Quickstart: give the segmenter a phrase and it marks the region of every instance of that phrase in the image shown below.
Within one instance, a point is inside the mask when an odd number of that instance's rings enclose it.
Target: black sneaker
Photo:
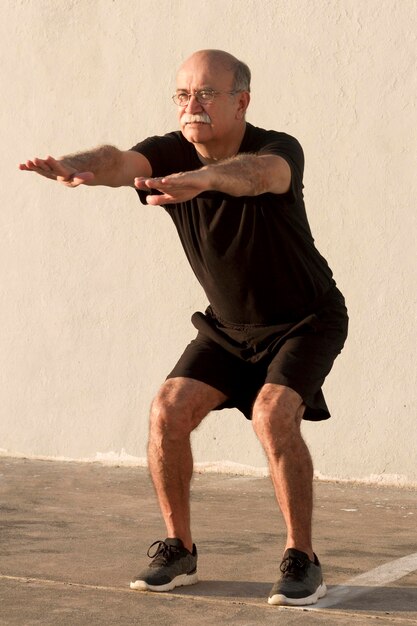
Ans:
[[[197,551],[194,544],[192,553],[187,550],[180,539],[168,538],[164,541],[158,540],[152,544],[148,550],[147,555],[153,559],[149,566],[138,574],[130,584],[130,589],[157,591],[162,592],[171,590],[179,586],[191,585],[198,582],[197,571]],[[153,553],[150,552],[154,545],[157,545]]]
[[[313,604],[325,595],[327,590],[322,575],[321,567],[318,559],[315,554],[313,563],[304,552],[291,548],[286,551],[280,567],[282,574],[281,578],[272,588],[268,599],[268,603],[274,605],[291,605],[300,606]]]

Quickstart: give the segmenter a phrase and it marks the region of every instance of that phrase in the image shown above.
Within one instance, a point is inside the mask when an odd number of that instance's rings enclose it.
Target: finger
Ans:
[[[90,183],[94,180],[95,176],[92,172],[83,172],[77,173],[72,175],[68,177],[57,176],[58,181],[66,186],[74,188],[82,184],[86,184]]]
[[[90,172],[77,172],[77,174],[73,176],[72,180],[75,186],[77,186],[81,184],[85,184],[90,183],[94,180],[95,176],[94,173]]]
[[[147,204],[155,206],[175,203],[178,201],[171,196],[172,195],[166,194],[162,194],[160,195],[151,195],[147,196],[146,200]]]
[[[69,167],[60,161],[56,159],[49,155],[45,160],[48,167],[58,175],[63,175],[61,176],[67,177],[70,175],[75,173],[75,168]]]
[[[165,179],[161,177],[152,177],[154,178],[149,178],[145,179],[145,183],[147,188],[152,189],[159,189],[164,186],[164,181]]]
[[[160,178],[152,179],[153,183],[161,186],[165,188],[175,188],[184,187],[187,183],[180,175],[176,174]]]
[[[136,188],[143,190],[148,190],[148,188],[146,184],[146,181],[147,179],[143,177],[136,177],[134,180],[134,184]]]
[[[32,160],[35,166],[35,167],[48,173],[52,172],[51,171],[51,167],[50,167],[45,159],[36,158]]]
[[[139,189],[144,191],[155,190],[163,192],[164,190],[166,191],[169,187],[169,185],[165,185],[162,178],[150,178],[152,179],[141,177],[137,177],[134,181],[135,187]]]
[[[28,160],[24,163],[19,165],[20,169],[23,169],[27,171],[37,170],[38,169],[32,160]]]
[[[38,167],[32,162],[27,162],[23,164],[19,164],[19,169],[23,171],[28,171],[36,173],[40,175],[51,179],[56,180],[56,175],[50,170],[48,170],[42,169]]]

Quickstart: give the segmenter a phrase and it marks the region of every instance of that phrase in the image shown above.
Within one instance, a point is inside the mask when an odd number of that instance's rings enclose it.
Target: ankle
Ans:
[[[181,540],[182,543],[184,548],[186,549],[191,553],[193,552],[193,548],[194,544],[193,543],[192,538],[188,537],[186,538],[180,534],[175,533],[171,533],[166,536],[170,538],[171,539],[177,539]]]
[[[314,563],[315,559],[315,556],[312,547],[305,546],[299,545],[301,544],[295,545],[291,544],[286,546],[284,552],[289,549],[294,549],[307,555],[310,561]]]

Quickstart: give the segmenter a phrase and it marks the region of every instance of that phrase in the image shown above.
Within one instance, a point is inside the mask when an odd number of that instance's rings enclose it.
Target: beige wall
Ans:
[[[170,100],[175,70],[182,59],[197,48],[223,48],[246,60],[253,70],[253,96],[248,118],[254,124],[291,133],[301,141],[306,153],[305,195],[310,221],[319,248],[328,259],[350,308],[350,339],[324,389],[334,417],[328,422],[304,425],[318,476],[417,484],[417,400],[415,323],[416,287],[416,61],[417,3],[413,0],[207,0],[197,3],[191,0],[7,0],[2,4],[1,37],[1,114],[2,152],[0,280],[0,447],[4,453],[80,459],[144,459],[146,447],[148,406],[154,393],[194,331],[188,320],[193,310],[205,308],[205,297],[189,270],[170,221],[162,209],[140,206],[133,190],[88,189],[69,190],[16,169],[16,163],[36,155],[59,154],[108,142],[127,148],[148,135],[175,129],[175,108]],[[194,437],[195,461],[222,467],[231,462],[262,469],[266,463],[248,422],[235,411],[212,414]]]

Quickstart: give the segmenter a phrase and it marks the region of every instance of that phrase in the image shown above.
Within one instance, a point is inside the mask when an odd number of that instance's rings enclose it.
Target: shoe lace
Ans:
[[[308,565],[308,561],[297,558],[297,557],[290,556],[285,558],[280,565],[280,569],[283,574],[287,577],[297,578],[303,576],[304,573]]]
[[[166,565],[172,556],[173,553],[178,552],[178,549],[174,546],[166,544],[163,540],[158,540],[152,543],[147,552],[147,556],[152,559],[153,559],[152,564],[154,566],[161,566]],[[152,551],[152,547],[157,546],[153,552]]]

